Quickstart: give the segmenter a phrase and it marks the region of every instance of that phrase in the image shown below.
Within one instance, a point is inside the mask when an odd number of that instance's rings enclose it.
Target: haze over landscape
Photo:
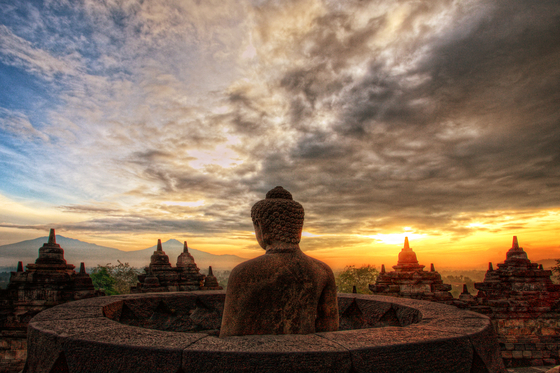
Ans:
[[[19,1],[0,1],[0,246],[44,236],[54,227],[57,234],[106,247],[127,251],[149,248],[159,239],[184,241],[204,252],[250,258],[264,253],[254,239],[249,208],[277,184],[286,188],[306,209],[302,250],[334,267],[354,264],[394,265],[406,235],[422,264],[458,268],[485,268],[488,261],[502,262],[515,234],[532,261],[560,257],[560,109],[560,4],[556,1],[467,1],[267,0]]]

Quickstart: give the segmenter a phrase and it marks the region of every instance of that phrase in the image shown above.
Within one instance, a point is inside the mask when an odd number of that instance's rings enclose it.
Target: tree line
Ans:
[[[138,281],[138,275],[144,271],[119,261],[117,265],[108,264],[103,266],[97,265],[90,274],[95,288],[104,291],[106,295],[113,295],[130,293],[130,287],[135,286]],[[367,264],[360,267],[353,265],[347,265],[343,270],[335,272],[335,279],[338,292],[345,293],[352,293],[355,285],[357,294],[371,294],[369,288],[369,284],[375,283],[379,274],[374,265]],[[462,283],[467,284],[469,292],[476,293],[474,286],[474,281],[470,278],[461,276],[449,276],[443,277],[444,282],[453,285],[452,294],[456,298],[462,290]],[[231,270],[213,271],[220,285],[225,289],[227,288],[227,283]],[[560,282],[560,259],[556,259],[557,264],[551,268],[554,282]]]

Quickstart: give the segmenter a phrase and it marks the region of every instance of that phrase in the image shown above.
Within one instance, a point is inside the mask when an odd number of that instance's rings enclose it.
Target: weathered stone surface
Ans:
[[[222,337],[241,335],[268,334],[306,334],[318,331],[338,330],[338,318],[336,286],[332,270],[324,263],[304,254],[299,247],[302,231],[304,216],[303,206],[293,200],[290,193],[281,187],[276,187],[268,192],[265,199],[258,202],[252,207],[251,215],[257,240],[266,254],[240,264],[234,268],[228,281],[226,300],[220,335]]]
[[[35,316],[32,320],[37,321],[67,320],[71,319],[82,318],[90,318],[101,317],[105,316],[102,307],[85,307],[80,313],[76,313],[73,308],[57,306],[41,312]]]
[[[560,285],[553,284],[551,280],[551,271],[545,270],[537,264],[530,261],[525,251],[520,247],[516,236],[514,236],[512,246],[506,254],[506,260],[498,265],[495,270],[491,262],[483,282],[475,284],[475,288],[479,290],[477,296],[469,300],[466,308],[489,316],[498,335],[501,350],[509,353],[501,355],[508,366],[525,366],[537,363],[543,358],[542,347],[549,343],[556,344],[560,342],[560,326],[558,322],[560,318],[559,306],[560,296]],[[548,353],[546,358],[560,362],[558,350],[553,350]]]
[[[258,335],[217,338],[206,333],[180,333],[146,329],[120,324],[106,317],[84,318],[77,316],[68,320],[68,312],[91,314],[86,308],[102,308],[115,317],[128,302],[140,308],[144,302],[154,313],[162,303],[192,306],[210,307],[217,311],[219,303],[224,301],[224,292],[208,292],[198,291],[120,296],[111,303],[111,297],[79,301],[64,310],[61,316],[53,315],[53,321],[33,320],[30,324],[30,358],[25,372],[51,372],[53,368],[74,372],[187,372],[191,371],[202,372],[220,371],[227,372],[426,372],[432,373],[455,372],[506,372],[499,355],[495,337],[488,318],[482,315],[435,303],[400,298],[347,294],[341,294],[339,302],[345,310],[352,309],[361,312],[364,320],[380,320],[390,310],[395,310],[395,317],[407,326],[380,327],[380,323],[358,330],[288,335]],[[176,310],[180,314],[190,314],[191,309]]]
[[[182,353],[185,348],[194,342],[206,336],[204,334],[167,332],[139,328],[121,327],[81,335],[79,339],[70,339],[66,341],[64,350],[70,372],[92,372],[91,356],[106,356],[106,358],[100,359],[95,366],[95,372],[162,372],[177,373],[181,367]],[[82,353],[87,348],[88,354]]]
[[[316,335],[260,335],[256,336],[244,336],[224,338],[207,337],[196,342],[184,350],[183,357],[183,371],[208,372],[215,371],[226,372],[230,371],[241,372],[296,372],[350,372],[351,366],[350,353],[339,345]]]

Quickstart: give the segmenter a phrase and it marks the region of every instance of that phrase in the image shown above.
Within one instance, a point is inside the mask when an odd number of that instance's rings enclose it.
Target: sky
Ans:
[[[485,268],[488,261],[502,262],[515,234],[531,259],[560,258],[560,7],[559,1],[477,0],[375,1],[361,0],[0,0],[0,245],[46,235],[51,227],[64,236],[129,251],[151,247],[158,238],[188,240],[191,247],[217,254],[233,254],[249,258],[263,254],[255,240],[249,208],[277,184],[287,189],[306,208],[302,250],[334,267],[355,264],[394,265],[406,235],[422,264],[434,263],[437,268]]]

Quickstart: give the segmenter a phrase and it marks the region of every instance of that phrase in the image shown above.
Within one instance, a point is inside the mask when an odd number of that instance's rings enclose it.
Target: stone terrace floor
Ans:
[[[507,369],[508,373],[542,373],[546,372],[551,369],[555,367],[553,366],[542,366],[538,367],[529,367],[509,368]]]

